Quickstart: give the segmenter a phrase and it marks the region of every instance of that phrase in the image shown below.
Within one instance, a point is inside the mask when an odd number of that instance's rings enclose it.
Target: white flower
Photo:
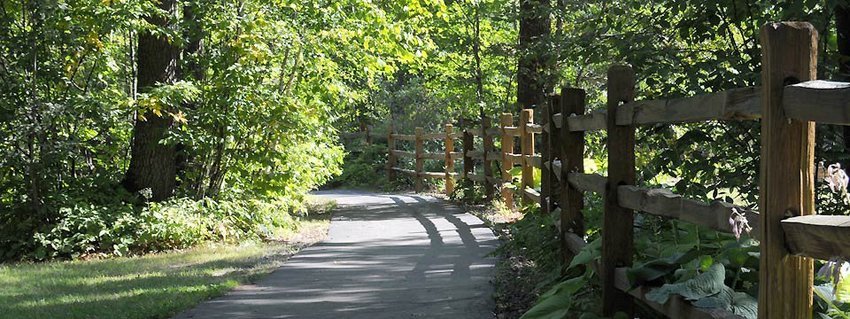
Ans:
[[[850,192],[848,192],[848,183],[850,183],[850,179],[839,163],[832,164],[825,168],[823,162],[820,161],[818,170],[816,175],[818,180],[826,182],[833,193],[839,193],[843,195],[845,203],[850,204]]]
[[[145,200],[149,200],[153,197],[152,190],[151,188],[145,188],[143,189],[138,191],[138,192]]]
[[[746,216],[733,207],[732,209],[732,213],[729,218],[729,223],[732,229],[734,235],[739,241],[741,236],[745,231],[749,236],[752,228],[748,223]]]

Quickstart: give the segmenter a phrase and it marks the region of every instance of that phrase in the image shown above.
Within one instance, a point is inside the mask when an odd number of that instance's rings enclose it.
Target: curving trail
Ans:
[[[379,194],[355,191],[322,191],[314,195],[336,200],[340,207],[335,213],[330,226],[328,238],[324,242],[302,250],[278,270],[255,284],[240,287],[222,297],[208,301],[175,317],[179,319],[188,318],[362,318],[366,319],[391,318],[494,318],[491,281],[495,258],[487,256],[498,244],[496,237],[480,220],[441,200],[428,196],[408,194]]]

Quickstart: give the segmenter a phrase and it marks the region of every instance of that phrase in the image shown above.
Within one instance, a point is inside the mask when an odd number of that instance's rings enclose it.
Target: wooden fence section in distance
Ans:
[[[454,141],[458,136],[453,131],[453,126],[450,124],[446,124],[444,133],[434,133],[428,134],[424,133],[424,129],[420,127],[415,128],[415,134],[411,135],[397,134],[393,132],[393,126],[390,124],[390,129],[387,135],[388,145],[388,159],[387,163],[388,177],[392,182],[396,177],[396,173],[401,173],[409,175],[414,179],[414,187],[417,192],[421,192],[424,187],[423,179],[428,178],[445,179],[446,194],[450,194],[454,188],[454,180],[457,174],[454,171],[454,161],[462,155],[454,150]],[[426,153],[424,146],[425,140],[442,140],[444,144],[444,152],[440,153]],[[445,162],[445,171],[441,172],[428,172],[424,171],[424,160],[441,160]],[[414,159],[414,170],[398,168],[398,159],[401,157]],[[396,150],[397,142],[399,141],[413,141],[414,152]]]
[[[463,177],[490,186],[512,182],[510,171],[516,164],[522,167],[520,197],[524,203],[539,202],[544,211],[560,214],[559,230],[566,261],[584,246],[583,192],[596,192],[604,197],[601,261],[593,264],[602,279],[603,309],[605,315],[633,311],[632,300],[638,300],[671,318],[737,318],[724,309],[701,309],[676,296],[665,304],[658,304],[644,298],[651,287],[631,288],[624,272],[633,265],[633,214],[639,212],[677,219],[731,234],[728,220],[735,214],[744,214],[754,229],[752,235],[761,241],[759,318],[810,318],[812,313],[812,258],[850,257],[850,216],[815,216],[814,193],[814,138],[815,122],[850,126],[850,83],[816,81],[817,33],[809,23],[778,23],[764,26],[761,36],[763,55],[761,87],[740,88],[689,97],[635,102],[635,73],[627,66],[612,66],[608,74],[608,106],[603,110],[585,113],[585,91],[567,88],[552,98],[547,110],[540,112],[541,124],[535,124],[532,110],[523,110],[515,127],[512,114],[502,114],[498,128],[490,128],[486,120],[480,129],[463,130],[463,152],[451,152],[453,134],[449,126],[442,136],[446,141],[446,168],[457,153],[464,158]],[[762,124],[759,208],[763,214],[724,202],[707,203],[682,197],[664,189],[649,189],[635,185],[635,130],[637,126],[707,121],[760,120]],[[584,131],[608,130],[608,177],[585,173],[583,165]],[[397,140],[421,141],[429,136],[418,128],[415,135],[389,134],[389,169],[421,177],[431,176],[418,165],[416,170],[403,170],[395,167],[399,156],[421,159],[438,159],[424,154],[419,146],[414,153],[395,151]],[[486,174],[474,174],[475,161],[501,161],[500,180]],[[541,192],[533,189],[533,167],[540,167],[545,174]],[[534,134],[543,134],[543,157],[534,153]],[[483,150],[472,150],[472,136],[482,137],[485,141]],[[502,187],[501,196],[510,204],[514,195],[510,188]],[[502,150],[492,150],[492,137],[501,137]],[[449,181],[451,173],[447,171],[438,174]],[[519,138],[519,153],[515,153],[515,138]]]
[[[499,127],[491,128],[489,119],[484,119],[480,128],[462,128],[460,133],[455,133],[452,125],[447,123],[445,133],[425,133],[423,128],[416,128],[413,134],[402,134],[394,133],[392,124],[387,136],[388,146],[388,159],[387,163],[388,177],[392,182],[399,172],[413,177],[415,191],[420,192],[424,189],[423,178],[445,178],[446,194],[450,194],[454,188],[454,181],[459,177],[454,171],[454,161],[459,158],[463,158],[460,178],[483,186],[488,199],[492,199],[496,190],[500,189],[501,198],[509,207],[513,207],[513,190],[505,185],[514,182],[510,170],[516,166],[521,167],[520,194],[524,204],[538,203],[545,207],[548,196],[541,196],[541,193],[552,194],[548,189],[539,191],[533,188],[535,184],[533,168],[544,169],[549,162],[544,163],[541,155],[535,153],[535,136],[541,134],[546,135],[548,125],[534,124],[533,110],[526,110],[521,113],[519,122],[514,126],[512,114],[501,114]],[[424,160],[445,160],[445,172],[424,172]],[[444,149],[440,152],[429,153],[424,151],[424,141],[437,140],[443,141]],[[414,169],[406,169],[399,167],[399,158],[414,159]],[[413,142],[413,151],[403,151],[396,149],[399,141]],[[481,139],[482,150],[475,149],[473,140],[477,137]],[[494,149],[494,141],[498,137],[503,148],[498,150]],[[456,151],[454,139],[460,139],[461,151]],[[499,162],[500,171],[493,172],[493,162]],[[476,164],[481,164],[481,173],[476,173]],[[519,145],[520,152],[515,154],[515,145]]]

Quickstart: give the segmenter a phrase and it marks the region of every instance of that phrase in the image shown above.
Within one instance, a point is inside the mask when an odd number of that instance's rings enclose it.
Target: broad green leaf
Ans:
[[[601,237],[589,243],[575,256],[573,258],[568,268],[572,268],[579,265],[584,265],[588,264],[601,256]]]
[[[745,293],[735,291],[731,288],[727,286],[724,286],[721,291],[716,294],[702,298],[693,302],[693,305],[700,308],[718,308],[730,311],[735,314],[748,319],[753,319],[757,318],[758,304],[757,300]]]
[[[697,300],[719,293],[725,286],[724,282],[725,278],[725,267],[719,263],[713,265],[705,272],[698,275],[694,278],[680,283],[666,284],[659,288],[654,289],[647,294],[648,299],[662,304],[666,303],[671,294],[679,294],[687,300]]]
[[[573,295],[586,284],[587,279],[584,275],[564,281],[558,284],[542,295],[536,304],[523,315],[520,319],[562,319],[568,312],[572,306],[573,299]]]
[[[633,288],[642,285],[647,282],[653,281],[666,275],[672,273],[684,263],[689,262],[698,256],[699,252],[695,248],[687,252],[675,254],[666,258],[656,259],[645,263],[637,267],[631,268],[627,271],[627,275]]]

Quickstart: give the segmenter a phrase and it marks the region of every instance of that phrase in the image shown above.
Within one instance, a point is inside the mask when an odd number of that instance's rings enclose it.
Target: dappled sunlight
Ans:
[[[370,195],[359,192],[344,191],[341,198],[334,197],[343,209],[335,214],[328,239],[302,251],[271,276],[254,284],[238,288],[225,297],[213,300],[183,314],[177,318],[202,317],[206,318],[259,317],[292,318],[370,318],[375,316],[389,318],[425,316],[477,318],[478,314],[488,314],[492,308],[490,280],[495,260],[489,256],[498,243],[491,231],[481,226],[482,221],[432,197],[399,194],[383,195]],[[319,192],[325,196],[335,196],[334,192]]]
[[[141,257],[55,263],[51,264],[22,264],[3,266],[0,270],[0,295],[5,300],[0,305],[0,312],[15,317],[47,318],[63,312],[66,317],[108,317],[120,308],[133,307],[133,318],[147,318],[145,309],[155,309],[157,313],[175,311],[196,303],[208,297],[222,293],[255,276],[269,272],[282,264],[292,251],[291,247],[284,245],[246,244],[237,246],[218,245]]]

